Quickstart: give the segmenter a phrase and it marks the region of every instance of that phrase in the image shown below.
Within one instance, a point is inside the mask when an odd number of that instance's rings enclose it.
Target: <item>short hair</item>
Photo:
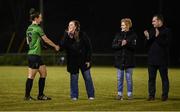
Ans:
[[[123,22],[128,26],[129,26],[130,29],[132,26],[132,22],[130,18],[124,18],[122,19],[121,20],[121,24]]]
[[[30,16],[30,21],[34,21],[34,19],[39,17],[40,14],[41,13],[37,11],[33,8],[31,8],[29,12]]]
[[[158,17],[156,18],[164,23],[164,18],[162,14],[156,14],[152,17]]]

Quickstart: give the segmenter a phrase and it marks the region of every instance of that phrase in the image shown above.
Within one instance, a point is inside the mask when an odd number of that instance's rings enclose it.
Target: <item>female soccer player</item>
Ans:
[[[51,100],[51,98],[47,96],[45,96],[43,92],[44,90],[45,83],[45,79],[47,75],[46,67],[43,62],[41,58],[41,39],[45,42],[51,46],[55,48],[56,52],[57,51],[61,48],[57,45],[56,45],[49,39],[47,37],[44,33],[42,29],[39,25],[42,20],[41,14],[33,9],[31,9],[30,12],[30,19],[32,22],[32,23],[27,29],[26,34],[27,42],[29,46],[28,55],[28,67],[29,65],[28,72],[28,77],[26,82],[25,97],[24,99],[27,100],[36,100],[30,96],[30,92],[33,84],[33,79],[34,79],[37,72],[39,72],[40,76],[39,81],[39,93],[37,97],[38,100]]]

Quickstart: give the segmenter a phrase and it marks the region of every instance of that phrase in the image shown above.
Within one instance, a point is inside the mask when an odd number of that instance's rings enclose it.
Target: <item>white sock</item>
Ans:
[[[132,96],[132,92],[128,92],[127,94],[128,96]]]
[[[120,96],[123,96],[123,93],[122,92],[118,92],[119,97]]]

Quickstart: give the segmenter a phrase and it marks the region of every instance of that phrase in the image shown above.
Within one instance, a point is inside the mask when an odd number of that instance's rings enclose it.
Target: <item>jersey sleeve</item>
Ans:
[[[40,26],[38,29],[39,36],[41,37],[45,35],[45,34],[42,28]]]

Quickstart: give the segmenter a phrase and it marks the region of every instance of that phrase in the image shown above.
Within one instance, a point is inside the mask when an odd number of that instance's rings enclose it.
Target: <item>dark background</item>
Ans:
[[[81,1],[73,0],[75,1],[51,0],[43,0],[43,11],[44,9],[43,18],[43,27],[45,32],[48,37],[57,43],[62,36],[64,31],[67,26],[68,22],[73,19],[79,20],[81,24],[81,30],[87,32],[91,40],[93,47],[93,53],[113,53],[113,50],[111,48],[111,43],[114,36],[117,31],[120,30],[120,20],[125,17],[131,17],[133,24],[133,28],[136,32],[138,36],[137,42],[136,53],[138,55],[142,55],[146,54],[146,49],[144,48],[144,44],[143,31],[152,27],[151,22],[152,16],[157,13],[161,13],[164,15],[165,21],[166,26],[172,30],[173,35],[170,47],[170,59],[172,65],[179,65],[180,61],[180,47],[179,30],[180,20],[178,11],[180,10],[177,0],[172,1],[160,0],[127,0],[109,1],[91,1],[87,0]],[[18,50],[25,37],[25,33],[26,29],[30,23],[29,20],[29,9],[32,7],[39,10],[40,4],[40,0],[0,0],[0,48],[0,54],[9,53],[22,53],[26,52],[26,48],[24,43],[22,50]],[[14,32],[15,36],[12,45],[8,52],[6,52],[12,36]]]

